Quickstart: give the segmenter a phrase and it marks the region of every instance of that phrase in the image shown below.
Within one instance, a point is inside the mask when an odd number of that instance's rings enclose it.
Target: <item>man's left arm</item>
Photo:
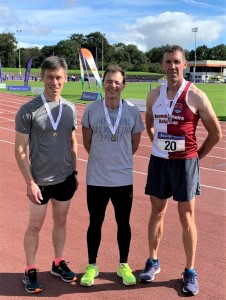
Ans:
[[[207,155],[218,141],[222,138],[222,133],[221,129],[220,124],[215,113],[209,100],[205,93],[201,92],[200,99],[198,107],[198,112],[205,128],[206,128],[208,134],[206,138],[198,150],[198,154],[200,160],[201,159]]]

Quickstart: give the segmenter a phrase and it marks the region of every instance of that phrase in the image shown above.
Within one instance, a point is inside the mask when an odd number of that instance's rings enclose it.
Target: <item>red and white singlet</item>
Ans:
[[[187,93],[190,87],[191,83],[184,80],[179,89],[173,101],[169,101],[167,98],[167,82],[163,83],[160,88],[160,94],[153,106],[152,109],[154,120],[154,140],[152,146],[152,154],[158,157],[169,159],[188,159],[197,157],[197,146],[195,134],[199,118],[199,115],[193,112],[187,103]]]

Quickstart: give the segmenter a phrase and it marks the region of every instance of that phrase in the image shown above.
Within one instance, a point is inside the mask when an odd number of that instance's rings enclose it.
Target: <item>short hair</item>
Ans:
[[[54,70],[59,68],[63,68],[66,74],[68,68],[67,64],[64,58],[56,56],[51,56],[49,57],[48,57],[42,62],[41,67],[41,74],[44,74],[45,70]]]
[[[164,60],[164,57],[166,53],[172,53],[178,51],[179,51],[183,54],[183,58],[185,59],[185,55],[184,50],[181,46],[177,45],[169,45],[165,48],[162,59]]]
[[[111,65],[107,67],[104,73],[103,78],[103,83],[105,79],[105,78],[108,72],[109,73],[113,73],[120,72],[122,74],[123,78],[123,84],[125,84],[125,81],[126,77],[125,72],[120,66],[116,65]]]

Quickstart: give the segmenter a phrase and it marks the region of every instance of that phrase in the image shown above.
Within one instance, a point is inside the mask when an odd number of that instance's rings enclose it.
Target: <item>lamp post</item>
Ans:
[[[194,83],[195,83],[196,69],[196,36],[198,31],[198,27],[193,28],[190,30],[193,30],[191,31],[195,33],[195,54],[194,65],[194,69],[192,70],[194,70],[193,74],[194,72]]]
[[[102,78],[103,78],[104,64],[104,49],[103,44],[105,35],[103,33],[102,42]]]
[[[19,74],[21,77],[21,62],[20,51],[20,47],[19,34],[23,31],[21,30],[16,30],[16,31],[18,34],[18,50],[19,64]]]

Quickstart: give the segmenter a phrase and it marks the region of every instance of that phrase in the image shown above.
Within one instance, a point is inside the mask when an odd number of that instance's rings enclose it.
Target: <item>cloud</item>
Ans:
[[[35,43],[26,43],[20,42],[20,48],[39,48],[40,49],[44,47],[46,45],[43,45]]]
[[[2,6],[0,5],[1,16],[0,21],[0,26],[10,26],[12,23],[12,19],[14,23],[18,21],[18,18],[15,12],[8,7],[6,6]]]
[[[175,0],[173,1],[159,0],[153,3],[149,0],[141,0],[138,2],[134,0],[112,0],[107,6],[102,0],[92,1],[92,3],[76,0],[63,0],[59,2],[48,0],[39,0],[29,5],[30,0],[19,1],[11,0],[0,7],[1,14],[0,23],[0,32],[9,32],[16,33],[17,28],[23,31],[20,35],[20,44],[29,45],[44,45],[46,46],[55,45],[62,40],[68,39],[72,34],[77,33],[85,35],[98,31],[105,35],[110,44],[115,44],[121,42],[127,44],[135,44],[141,51],[146,51],[154,47],[159,47],[166,44],[178,44],[189,50],[194,48],[194,33],[191,32],[191,28],[198,27],[197,40],[197,46],[205,44],[209,47],[225,42],[226,21],[225,8],[220,11],[219,6],[214,10],[215,5],[206,0],[199,1],[191,0]],[[177,7],[177,11],[171,11],[169,10]],[[216,15],[217,10],[221,15]],[[131,1],[131,5],[127,4]]]
[[[194,42],[194,33],[191,32],[191,28],[198,27],[197,40],[197,44],[202,45],[215,40],[219,38],[220,34],[226,29],[223,20],[214,19],[204,20],[198,19],[194,16],[180,12],[171,12],[167,11],[158,15],[143,17],[145,18],[140,18],[133,24],[123,24],[124,28],[128,34],[121,35],[121,40],[124,40],[124,43],[135,43],[140,45],[140,48],[147,50],[154,47],[158,47],[167,44],[178,44],[185,48],[191,46]]]
[[[29,31],[33,34],[37,36],[46,36],[52,34],[52,28],[48,25],[42,23],[38,21],[34,22],[24,22],[25,28],[29,28]]]

